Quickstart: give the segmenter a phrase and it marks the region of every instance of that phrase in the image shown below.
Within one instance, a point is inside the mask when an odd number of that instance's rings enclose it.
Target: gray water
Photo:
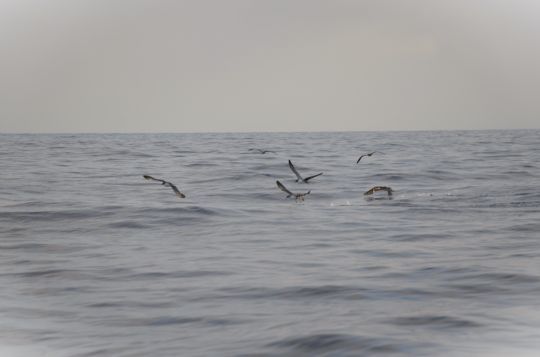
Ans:
[[[189,134],[0,135],[0,355],[6,356],[533,356],[540,354],[540,131],[523,131]],[[296,183],[286,161],[290,158],[303,175],[325,172],[308,185]],[[174,182],[188,197],[180,200],[168,187],[142,179],[145,173]],[[384,195],[367,200],[362,193],[374,185],[389,185],[396,191],[390,200]],[[313,191],[303,203],[297,203],[275,187],[278,179],[294,192]],[[359,153],[381,151],[357,163]],[[270,149],[276,153],[258,154],[248,148]]]

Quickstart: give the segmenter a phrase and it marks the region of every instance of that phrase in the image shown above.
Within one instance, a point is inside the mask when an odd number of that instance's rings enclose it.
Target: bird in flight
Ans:
[[[308,183],[308,181],[323,174],[322,172],[315,175],[310,176],[305,178],[302,178],[302,177],[295,168],[290,159],[288,162],[290,168],[297,178],[296,182]]]
[[[279,189],[284,192],[287,193],[287,198],[294,197],[295,197],[296,201],[299,202],[303,202],[305,198],[306,195],[310,194],[311,191],[309,190],[308,192],[304,193],[299,193],[297,194],[293,193],[290,191],[278,180],[276,183]]]
[[[393,192],[392,188],[391,187],[383,186],[377,186],[373,187],[364,193],[364,195],[371,195],[375,192],[380,191],[386,191],[389,197],[390,196],[391,196]]]
[[[143,177],[147,180],[151,180],[161,182],[161,184],[167,187],[170,187],[178,197],[183,198],[187,197],[181,192],[178,189],[175,185],[170,182],[160,179],[158,179],[148,175],[143,175]]]
[[[265,150],[252,148],[248,150],[251,151],[257,151],[261,154],[271,153],[275,153],[275,151],[267,150]]]
[[[361,155],[358,159],[356,163],[358,164],[363,157],[370,157],[375,153],[379,151],[375,151],[373,152]]]

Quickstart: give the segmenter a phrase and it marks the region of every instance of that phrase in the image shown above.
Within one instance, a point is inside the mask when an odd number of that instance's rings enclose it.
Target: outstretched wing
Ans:
[[[276,181],[276,183],[279,189],[288,194],[289,195],[295,196],[294,195],[294,194],[285,187],[280,181]]]
[[[291,161],[290,159],[288,163],[290,168],[297,177],[298,180],[300,181],[304,181],[303,179],[297,171]]]
[[[172,188],[172,189],[177,196],[181,198],[185,198],[186,196],[181,192],[178,189],[175,185],[169,182],[166,182],[165,185]]]
[[[143,175],[143,176],[146,180],[150,180],[157,181],[162,183],[166,182],[163,180],[154,178],[154,177],[147,175]]]
[[[358,164],[364,156],[367,156],[365,155],[361,155],[357,161],[356,163]]]
[[[310,180],[323,174],[322,171],[321,173],[311,176],[310,176],[304,179],[306,180],[303,180],[307,183]]]
[[[377,187],[374,187],[370,189],[363,194],[365,195],[370,195],[374,193],[377,189]]]
[[[389,194],[387,195],[392,195],[392,193],[393,191],[391,187],[383,186],[376,186],[372,188],[364,193],[364,195],[370,195],[378,191],[385,191]]]

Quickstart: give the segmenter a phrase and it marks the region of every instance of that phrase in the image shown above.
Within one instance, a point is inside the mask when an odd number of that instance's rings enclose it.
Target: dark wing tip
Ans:
[[[304,179],[304,183],[305,181],[306,183],[310,180],[319,176],[323,174],[323,172],[319,173],[315,175],[313,175]]]
[[[289,190],[278,180],[277,179],[276,183],[278,187],[281,191],[285,192],[288,194],[288,198],[291,194],[292,195],[294,194]]]
[[[179,190],[175,185],[169,182],[167,182],[168,186],[172,187],[171,188],[177,196],[181,198],[185,198],[185,195],[181,192]]]

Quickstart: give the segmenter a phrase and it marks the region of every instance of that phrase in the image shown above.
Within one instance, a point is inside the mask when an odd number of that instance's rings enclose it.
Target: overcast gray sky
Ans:
[[[0,132],[139,132],[389,130],[540,128],[540,0],[259,0],[196,0],[190,1],[120,0],[0,0]]]

